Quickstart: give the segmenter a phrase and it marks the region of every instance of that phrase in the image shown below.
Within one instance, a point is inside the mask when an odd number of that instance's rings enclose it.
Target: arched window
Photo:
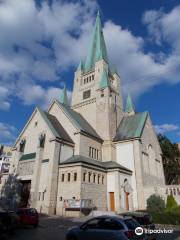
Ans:
[[[19,145],[19,150],[20,152],[24,152],[26,141],[25,139],[22,139]]]
[[[40,134],[39,139],[39,146],[40,148],[44,148],[45,142],[45,134]]]

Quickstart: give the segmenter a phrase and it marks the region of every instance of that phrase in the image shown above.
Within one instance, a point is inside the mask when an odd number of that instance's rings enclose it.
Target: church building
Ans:
[[[131,210],[146,209],[146,199],[153,193],[162,194],[162,190],[165,186],[160,146],[148,112],[136,112],[135,108],[130,95],[128,95],[125,109],[123,105],[121,80],[116,69],[110,65],[107,52],[99,14],[97,14],[96,20],[88,53],[85,61],[81,61],[74,75],[74,81],[71,106],[69,105],[65,86],[59,98],[53,101],[46,111],[36,108],[14,144],[10,172],[16,174],[21,181],[25,190],[29,189],[29,194],[24,205],[28,204],[43,213],[63,215],[65,213],[71,215],[80,209],[93,207],[98,210],[120,212]]]

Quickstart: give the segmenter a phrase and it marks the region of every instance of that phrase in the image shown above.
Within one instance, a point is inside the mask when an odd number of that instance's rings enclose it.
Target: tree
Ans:
[[[166,208],[169,209],[173,208],[177,206],[177,203],[173,196],[174,195],[168,195],[167,198]]]
[[[154,194],[150,196],[147,200],[147,208],[148,212],[153,213],[151,212],[159,213],[163,212],[165,209],[165,201],[158,195]]]
[[[0,199],[0,205],[3,209],[10,210],[16,210],[18,207],[20,202],[21,190],[21,184],[18,178],[17,179],[17,175],[11,174],[10,173],[6,182],[2,188],[1,190]]]
[[[158,136],[158,140],[159,140],[162,152],[162,157],[163,165],[164,169],[165,179],[166,184],[170,185],[173,184],[177,184],[179,183],[180,171],[180,151],[177,145],[177,144],[172,143],[166,136],[159,134]]]

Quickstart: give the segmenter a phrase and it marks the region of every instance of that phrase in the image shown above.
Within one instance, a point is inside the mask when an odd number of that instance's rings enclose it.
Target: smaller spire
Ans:
[[[130,94],[128,94],[126,104],[125,112],[129,113],[134,112],[135,112],[134,104],[133,104]]]
[[[81,59],[80,62],[78,66],[77,71],[83,71],[83,63]]]
[[[68,105],[68,101],[67,94],[66,86],[64,83],[64,87],[60,95],[60,99],[59,97],[60,104],[61,103],[65,105]]]
[[[114,64],[111,68],[111,71],[113,75],[116,74],[118,74],[118,71],[115,65]]]
[[[104,68],[101,76],[100,84],[99,85],[99,89],[104,89],[102,88],[110,87],[110,83],[107,70],[105,69]]]

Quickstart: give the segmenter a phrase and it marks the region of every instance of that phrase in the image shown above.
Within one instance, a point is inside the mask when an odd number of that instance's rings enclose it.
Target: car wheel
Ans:
[[[38,226],[38,224],[33,225],[34,228],[37,228]]]

